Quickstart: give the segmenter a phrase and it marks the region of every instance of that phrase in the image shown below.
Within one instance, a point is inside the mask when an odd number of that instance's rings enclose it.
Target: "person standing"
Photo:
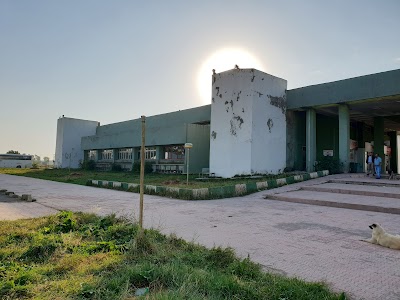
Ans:
[[[382,159],[380,158],[378,153],[376,153],[375,156],[374,165],[375,167],[376,179],[380,179],[381,177],[381,169]]]
[[[367,168],[367,176],[370,176],[368,175],[373,174],[373,169],[374,165],[373,164],[374,160],[373,157],[372,152],[368,152],[366,160]]]

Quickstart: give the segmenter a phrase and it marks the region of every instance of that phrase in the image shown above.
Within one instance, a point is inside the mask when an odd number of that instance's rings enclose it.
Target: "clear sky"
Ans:
[[[236,63],[242,68],[255,68],[287,80],[289,89],[400,68],[400,0],[337,0],[333,1],[315,0],[286,0],[278,1],[260,0],[144,1],[74,0],[62,1],[0,0],[0,153],[12,150],[53,158],[55,152],[56,124],[59,116],[94,120],[106,124],[189,108],[211,103],[211,76],[213,67],[218,72],[233,68]]]

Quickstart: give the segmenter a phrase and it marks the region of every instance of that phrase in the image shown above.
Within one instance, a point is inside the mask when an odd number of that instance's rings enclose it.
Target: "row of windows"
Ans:
[[[185,150],[183,145],[175,145],[173,146],[167,146],[163,147],[164,149],[164,156],[159,158],[169,160],[183,160],[185,155]],[[118,149],[116,156],[116,160],[132,160],[133,156],[133,148],[124,148],[122,149]],[[153,160],[157,159],[157,154],[156,147],[145,147],[145,160]],[[99,160],[114,160],[114,150],[110,149],[105,149],[100,152]],[[97,160],[97,150],[89,150],[88,153],[88,160]],[[140,151],[138,151],[136,155],[138,156],[134,159],[140,159]]]
[[[103,150],[101,153],[101,159],[104,160],[112,160],[113,158],[113,150]]]
[[[128,148],[126,149],[119,149],[118,152],[118,159],[121,160],[132,160],[132,148]]]
[[[1,154],[0,157],[1,160],[32,160],[32,156],[30,155],[12,154]]]

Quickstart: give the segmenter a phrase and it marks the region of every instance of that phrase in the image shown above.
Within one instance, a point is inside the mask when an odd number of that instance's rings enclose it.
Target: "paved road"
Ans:
[[[351,295],[353,299],[400,299],[400,251],[389,249],[358,241],[359,239],[369,237],[371,233],[367,226],[374,222],[380,222],[390,232],[400,232],[400,215],[396,215],[362,211],[283,202],[263,199],[266,194],[295,190],[302,186],[324,183],[329,176],[272,190],[261,192],[247,196],[220,200],[194,201],[185,201],[145,195],[145,226],[158,228],[165,233],[174,233],[184,238],[210,247],[217,245],[233,247],[240,256],[250,255],[251,259],[263,265],[265,269],[290,276],[295,276],[310,281],[324,281],[337,291],[344,291]],[[34,203],[9,204],[0,201],[0,219],[10,219],[13,214],[15,218],[45,215],[61,209],[107,214],[112,212],[136,218],[140,195],[126,192],[74,185],[0,174],[0,187],[19,193],[31,193],[38,201]]]

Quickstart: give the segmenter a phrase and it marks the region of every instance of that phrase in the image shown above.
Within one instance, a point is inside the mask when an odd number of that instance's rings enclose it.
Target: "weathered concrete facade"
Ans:
[[[81,137],[95,134],[100,122],[92,121],[62,117],[57,120],[57,134],[56,145],[55,166],[58,168],[79,168],[79,162],[84,159],[84,153],[81,146]]]
[[[355,169],[362,170],[366,151],[375,151],[384,159],[383,169],[398,170],[400,119],[400,70],[395,70],[285,91],[287,81],[253,69],[237,69],[212,75],[212,104],[195,108],[147,117],[146,126],[146,158],[155,164],[155,170],[180,171],[186,170],[186,160],[183,147],[184,143],[193,143],[190,156],[191,173],[198,173],[207,168],[216,175],[227,177],[243,174],[266,173],[276,173],[286,170],[303,170],[314,171],[317,165],[328,156],[342,164],[344,171],[350,170],[351,164],[359,164]],[[61,120],[57,129],[56,163],[58,167],[76,167],[84,152],[87,159],[95,159],[98,164],[117,164],[130,169],[134,161],[138,160],[141,140],[141,120],[137,119],[97,127],[97,122],[63,118],[76,121]],[[171,154],[171,147],[178,152]]]
[[[237,175],[260,173],[278,173],[283,171],[286,165],[286,93],[287,81],[253,69],[235,69],[230,71],[220,73],[213,76],[211,114],[210,170],[215,176],[229,177]]]

